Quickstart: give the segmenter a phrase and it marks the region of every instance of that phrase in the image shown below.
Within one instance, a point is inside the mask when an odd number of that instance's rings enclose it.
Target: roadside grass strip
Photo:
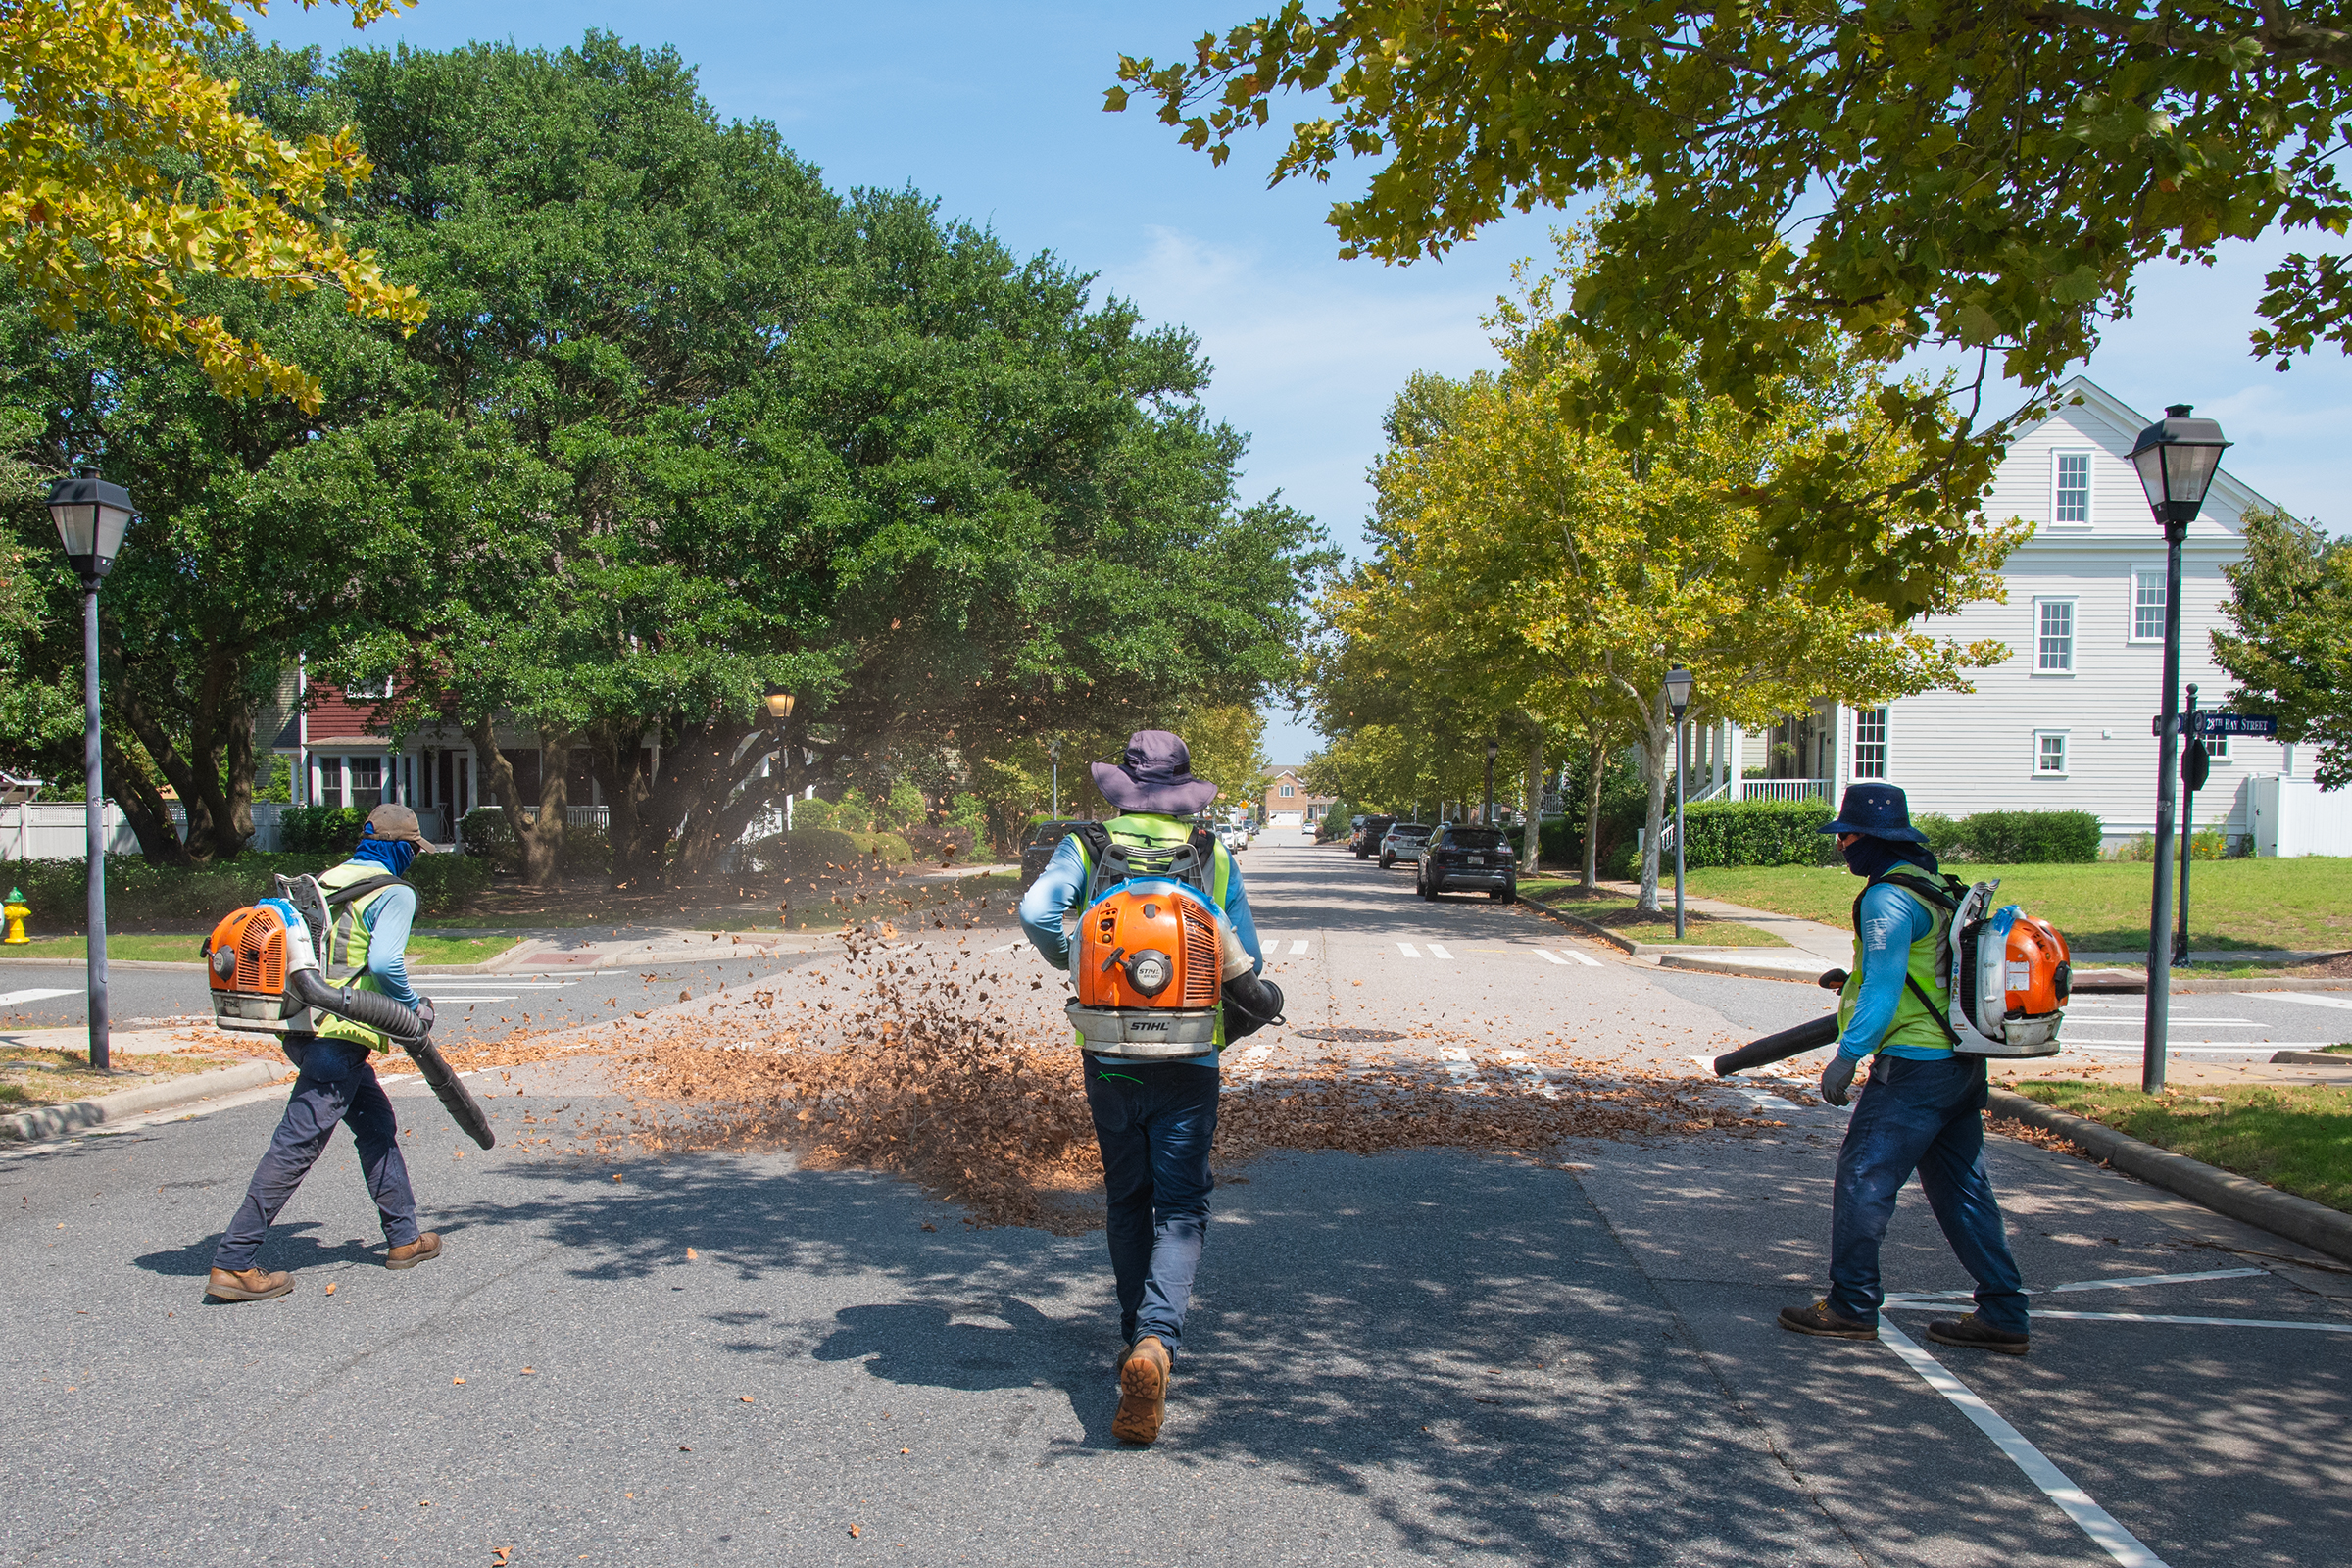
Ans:
[[[2192,1085],[2150,1097],[2134,1088],[2063,1079],[2034,1079],[2016,1083],[2016,1091],[2061,1110],[2101,1123],[2141,1141],[2344,1211],[2352,1213],[2352,1089],[2323,1084]],[[2241,1052],[2282,1049],[2274,1041],[2257,1048],[2218,1048]]]
[[[2021,1433],[1907,1335],[1882,1321],[1880,1337],[1925,1382],[1960,1409],[2054,1503],[2122,1568],[2168,1568],[2164,1561],[2083,1492]],[[2067,1320],[2352,1333],[2352,1323],[2318,1320],[2266,1320],[2185,1315],[2047,1310],[2035,1306],[2034,1317]],[[2030,1292],[2035,1299],[2049,1295],[2246,1278],[2269,1273],[2259,1268],[2234,1269],[2070,1282]],[[1970,1293],[1953,1291],[1889,1295],[1884,1304],[1889,1308],[1949,1310]]]

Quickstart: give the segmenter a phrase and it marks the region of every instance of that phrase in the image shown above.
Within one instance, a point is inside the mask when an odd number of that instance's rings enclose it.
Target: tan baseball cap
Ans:
[[[367,825],[374,837],[381,840],[410,842],[417,845],[420,853],[436,853],[437,847],[424,840],[416,812],[409,806],[386,803],[373,808],[367,819]]]

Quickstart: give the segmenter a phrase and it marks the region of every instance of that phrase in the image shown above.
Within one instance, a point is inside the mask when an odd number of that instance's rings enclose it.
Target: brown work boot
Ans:
[[[437,1233],[423,1232],[416,1243],[389,1248],[385,1266],[392,1270],[404,1270],[439,1256],[442,1250],[441,1241]]]
[[[223,1300],[242,1301],[270,1299],[289,1293],[295,1288],[291,1273],[265,1271],[257,1267],[234,1272],[214,1266],[210,1271],[207,1295]]]
[[[1936,1320],[1929,1323],[1926,1332],[1929,1339],[1936,1343],[1963,1348],[1979,1348],[2014,1355],[2027,1355],[2030,1348],[2030,1334],[1997,1330],[1972,1312],[1956,1320]]]
[[[1170,1360],[1162,1342],[1156,1336],[1146,1336],[1138,1340],[1119,1365],[1121,1396],[1112,1424],[1112,1436],[1125,1442],[1148,1446],[1155,1441],[1163,1418]]]
[[[1779,1323],[1785,1328],[1804,1335],[1875,1342],[1879,1336],[1876,1326],[1845,1318],[1829,1308],[1825,1298],[1803,1308],[1783,1308],[1779,1314]]]

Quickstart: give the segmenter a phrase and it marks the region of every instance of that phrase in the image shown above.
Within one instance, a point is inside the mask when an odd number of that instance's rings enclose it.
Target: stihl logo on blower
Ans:
[[[1091,870],[1071,952],[1074,998],[1065,1008],[1085,1050],[1104,1055],[1155,1058],[1199,1057],[1281,1018],[1282,994],[1252,973],[1253,964],[1214,904],[1216,841],[1201,829],[1180,844],[1151,849],[1117,842],[1097,823],[1073,831]]]
[[[335,1015],[390,1038],[409,1054],[452,1117],[483,1149],[493,1148],[496,1140],[484,1112],[430,1041],[423,1021],[410,1008],[380,993],[333,983],[320,966],[318,951],[322,940],[333,953],[339,909],[347,922],[350,903],[400,881],[390,876],[367,878],[328,895],[314,877],[276,877],[280,895],[233,911],[219,923],[204,947],[217,1024],[225,1030],[278,1034],[315,1034],[319,1012]]]

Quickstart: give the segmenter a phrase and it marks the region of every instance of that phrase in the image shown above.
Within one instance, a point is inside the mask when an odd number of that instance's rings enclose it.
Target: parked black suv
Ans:
[[[1053,858],[1061,839],[1075,828],[1084,824],[1084,819],[1050,819],[1034,823],[1024,838],[1021,854],[1020,887],[1025,890],[1033,883]]]
[[[1381,841],[1397,819],[1392,815],[1371,815],[1366,817],[1350,841],[1350,847],[1357,858],[1367,858],[1378,853]]]
[[[1516,860],[1507,834],[1499,828],[1448,823],[1433,834],[1420,859],[1415,889],[1423,898],[1434,900],[1441,892],[1485,889],[1494,900],[1508,903],[1516,900]]]

